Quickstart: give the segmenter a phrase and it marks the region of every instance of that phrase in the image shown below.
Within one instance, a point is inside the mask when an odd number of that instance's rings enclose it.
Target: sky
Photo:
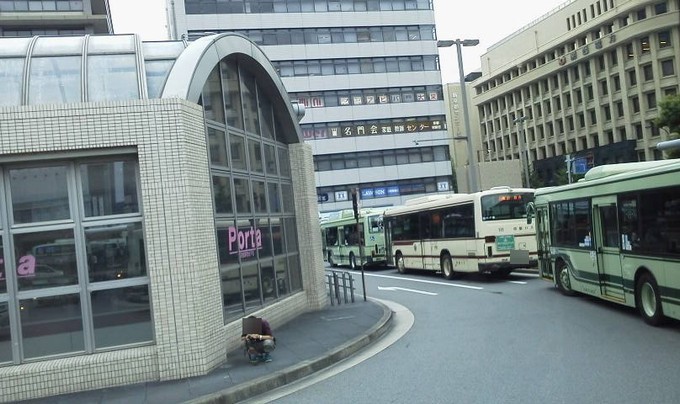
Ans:
[[[569,0],[434,0],[434,5],[438,39],[477,39],[481,42],[476,47],[462,47],[464,74],[479,70],[481,65],[480,60],[481,56],[489,47]],[[110,0],[115,33],[139,33],[143,40],[158,40],[167,39],[167,28],[165,20],[165,0]],[[448,48],[440,48],[440,60],[443,83],[459,82],[457,54],[455,46]]]

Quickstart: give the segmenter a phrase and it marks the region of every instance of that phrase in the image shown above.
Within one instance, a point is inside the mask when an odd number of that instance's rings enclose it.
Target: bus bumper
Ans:
[[[478,270],[480,273],[491,274],[495,273],[500,272],[510,271],[520,269],[538,269],[538,259],[530,259],[528,264],[513,264],[509,262],[503,262],[481,263],[478,264]]]

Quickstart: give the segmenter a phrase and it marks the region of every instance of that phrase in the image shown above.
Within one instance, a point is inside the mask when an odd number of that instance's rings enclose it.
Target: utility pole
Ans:
[[[352,188],[352,201],[355,220],[356,223],[355,232],[356,239],[359,245],[359,250],[361,269],[361,274],[363,290],[364,301],[368,300],[367,299],[366,292],[366,287],[364,271],[364,260],[363,241],[361,237],[362,232],[361,232],[359,219],[360,219],[359,197],[357,188]]]

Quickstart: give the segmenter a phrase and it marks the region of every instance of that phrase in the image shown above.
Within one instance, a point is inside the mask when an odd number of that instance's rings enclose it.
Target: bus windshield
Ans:
[[[534,198],[532,193],[507,193],[501,194],[482,196],[481,200],[482,212],[482,220],[487,221],[517,219],[526,218],[527,213],[526,208],[527,204],[533,201]]]

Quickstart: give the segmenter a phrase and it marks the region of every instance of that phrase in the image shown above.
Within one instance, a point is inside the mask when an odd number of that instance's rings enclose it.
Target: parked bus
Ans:
[[[533,200],[534,189],[524,188],[496,187],[489,190],[468,194],[441,194],[422,197],[407,201],[404,206],[389,209],[385,211],[386,237],[389,256],[393,258],[399,272],[404,273],[411,269],[439,271],[449,280],[461,273],[489,273],[506,277],[515,269],[537,266],[536,238],[533,225],[527,224],[526,205]]]
[[[579,182],[562,186],[537,189],[534,205],[530,207],[530,221],[535,215],[539,256],[539,273],[543,278],[551,281],[564,295],[572,295],[578,292],[638,309],[645,322],[652,325],[662,324],[665,315],[680,320],[680,160],[659,161],[606,165],[593,168]]]
[[[367,209],[359,210],[359,230],[357,234],[357,223],[352,209],[343,210],[330,215],[320,222],[324,247],[324,257],[332,266],[347,265],[353,269],[362,264],[360,246],[363,242],[364,265],[386,265],[385,244],[383,224],[383,209]]]

